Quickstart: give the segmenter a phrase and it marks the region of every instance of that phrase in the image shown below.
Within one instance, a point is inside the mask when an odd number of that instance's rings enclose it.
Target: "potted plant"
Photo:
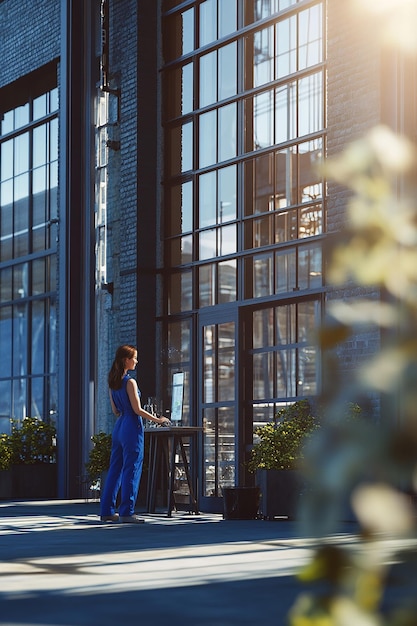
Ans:
[[[256,480],[261,492],[259,512],[264,519],[271,519],[278,517],[295,518],[299,498],[304,487],[298,468],[303,455],[303,446],[310,435],[319,427],[318,420],[313,416],[311,406],[308,400],[301,400],[280,409],[275,415],[273,421],[255,429],[254,434],[255,443],[252,448],[248,468],[250,472],[256,473]]]
[[[94,446],[90,449],[88,462],[85,464],[87,475],[88,489],[94,491],[100,491],[102,484],[104,484],[105,476],[109,468],[112,442],[112,435],[104,432],[100,432],[91,436],[91,440]]]
[[[10,499],[12,496],[12,483],[11,462],[11,457],[12,455],[9,440],[9,435],[2,433],[0,436],[0,499]]]
[[[37,418],[25,417],[20,424],[17,420],[11,420],[12,427],[10,435],[2,434],[0,440],[0,467],[3,471],[0,496],[4,499],[13,497],[18,499],[35,498],[56,498],[57,490],[56,449],[56,430],[54,424],[45,422]]]

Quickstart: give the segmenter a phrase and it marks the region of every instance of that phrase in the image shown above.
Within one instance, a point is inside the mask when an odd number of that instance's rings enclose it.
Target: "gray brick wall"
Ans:
[[[328,132],[327,147],[329,156],[340,153],[352,141],[365,135],[368,130],[380,122],[380,71],[380,50],[372,18],[363,11],[360,16],[354,12],[353,3],[328,0]],[[379,349],[380,339],[378,331],[364,328],[337,349],[337,353],[344,380],[348,382],[361,363]],[[345,209],[351,193],[335,183],[328,183],[328,232],[342,231],[345,221]],[[348,286],[344,289],[329,289],[327,300],[342,299],[349,302],[365,296],[373,298],[378,298],[378,291]]]
[[[0,35],[0,57],[1,61],[0,80],[0,88],[10,83],[44,65],[58,57],[60,53],[60,0],[33,0],[29,3],[22,3],[16,0],[3,0],[0,4],[0,25],[13,24],[13,28],[1,28]]]

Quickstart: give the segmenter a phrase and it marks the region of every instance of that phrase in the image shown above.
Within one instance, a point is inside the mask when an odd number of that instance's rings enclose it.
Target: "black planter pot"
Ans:
[[[11,468],[6,470],[0,470],[0,500],[11,500],[13,492],[12,477],[12,472]]]
[[[304,480],[298,471],[294,470],[258,470],[256,474],[257,484],[260,488],[261,496],[259,511],[261,516],[265,519],[273,519],[279,517],[294,519],[297,515],[300,498],[305,487]]]
[[[38,463],[36,464],[31,464],[13,465],[11,469],[12,475],[12,499],[53,499],[57,497],[57,465],[54,463]]]
[[[259,487],[228,487],[223,489],[223,499],[224,509],[223,518],[229,520],[235,519],[245,520],[257,518],[260,498],[260,492]]]

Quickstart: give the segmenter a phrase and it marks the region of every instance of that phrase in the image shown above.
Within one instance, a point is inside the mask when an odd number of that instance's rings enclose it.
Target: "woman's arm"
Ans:
[[[115,405],[113,399],[110,388],[109,390],[109,394],[111,406],[113,414],[117,416],[118,417],[120,416],[120,412]]]
[[[131,403],[132,408],[136,414],[142,417],[147,419],[159,423],[157,424],[169,423],[170,421],[167,417],[159,417],[152,414],[142,408],[139,395],[138,394],[138,389],[136,381],[133,379],[129,379],[126,386],[129,399]]]

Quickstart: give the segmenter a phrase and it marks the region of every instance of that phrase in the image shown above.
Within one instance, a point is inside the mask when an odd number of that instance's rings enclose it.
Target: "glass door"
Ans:
[[[199,361],[200,367],[199,378],[199,418],[203,427],[201,493],[203,510],[217,512],[222,511],[222,488],[235,485],[236,469],[236,442],[237,422],[236,417],[237,379],[236,371],[237,337],[237,327],[236,318],[221,316],[217,311],[216,314],[205,314],[200,317],[199,332]]]

